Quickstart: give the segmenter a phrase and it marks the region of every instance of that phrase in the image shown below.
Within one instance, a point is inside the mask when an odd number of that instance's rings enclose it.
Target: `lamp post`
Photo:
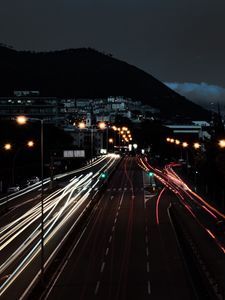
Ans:
[[[18,116],[16,119],[16,120],[19,125],[23,125],[27,123],[28,120],[35,121],[39,121],[41,126],[41,131],[40,129],[41,138],[40,136],[41,142],[41,277],[42,283],[43,285],[44,271],[44,201],[43,197],[44,193],[43,181],[44,173],[44,159],[43,142],[44,144],[43,133],[44,121],[48,119],[30,118],[25,117],[27,116]]]

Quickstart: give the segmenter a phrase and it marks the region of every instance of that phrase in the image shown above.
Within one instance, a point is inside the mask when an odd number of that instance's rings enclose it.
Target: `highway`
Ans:
[[[0,295],[1,299],[18,299],[26,296],[26,291],[30,289],[30,284],[34,283],[38,280],[40,275],[41,261],[40,257],[41,249],[41,212],[40,189],[40,182],[26,189],[14,194],[7,199],[10,211],[1,218],[0,239],[0,249],[1,253],[0,260]],[[45,194],[43,201],[44,205],[44,215],[43,213],[44,227],[43,235],[44,243],[44,267],[46,268],[51,262],[55,254],[60,248],[69,233],[78,222],[91,202],[93,197],[97,192],[101,183],[99,179],[101,172],[110,172],[116,165],[118,161],[118,157],[114,155],[109,155],[99,159],[92,164],[81,169],[65,174],[57,175],[56,178],[62,186],[58,188],[53,192],[49,194]],[[46,178],[45,185],[50,181]],[[2,203],[7,200],[3,199]]]
[[[74,243],[68,258],[58,271],[57,275],[53,278],[43,299],[91,299],[194,299],[187,273],[178,247],[175,232],[168,211],[172,194],[163,188],[160,193],[149,195],[146,191],[147,182],[146,173],[139,167],[137,158],[127,156],[122,161],[110,181],[105,192],[80,235]],[[159,199],[164,192],[164,201],[160,205],[160,212],[157,213]]]
[[[57,175],[57,188],[51,193],[46,190],[50,179],[45,179],[44,216],[44,270],[50,267],[68,239],[67,247],[63,252],[65,256],[58,263],[51,275],[44,278],[41,292],[29,294],[40,279],[41,260],[40,183],[14,194],[8,199],[10,211],[1,218],[0,239],[0,295],[1,299],[41,299],[67,299],[127,299],[210,299],[214,292],[220,300],[224,296],[225,258],[225,235],[216,224],[224,220],[225,216],[192,190],[175,172],[177,165],[173,163],[168,164],[163,169],[153,168],[143,156],[125,156],[121,161],[116,154],[98,158],[94,163],[73,172]],[[193,262],[186,263],[193,251],[196,261],[193,265],[200,266],[200,277],[204,276],[204,284],[198,282],[199,278],[192,269]],[[187,253],[182,244],[184,240],[190,244],[193,249]],[[150,170],[154,175],[154,180],[148,176]],[[107,175],[105,179],[101,178],[102,171]]]

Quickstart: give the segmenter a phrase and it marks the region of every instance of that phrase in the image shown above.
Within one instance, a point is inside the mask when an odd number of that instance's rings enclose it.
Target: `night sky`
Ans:
[[[225,66],[225,0],[219,0],[19,0],[0,0],[0,42],[10,45],[19,50],[49,50],[84,47],[91,47],[106,53],[110,53],[114,56],[143,69],[160,80],[168,83],[174,88],[180,89],[181,92],[194,87],[199,90],[203,89],[206,96],[209,89],[213,94],[209,96],[225,100],[225,78],[224,74]]]

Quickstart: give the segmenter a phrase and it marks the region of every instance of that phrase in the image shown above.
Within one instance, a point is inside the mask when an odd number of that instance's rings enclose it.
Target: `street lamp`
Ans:
[[[7,151],[12,149],[12,145],[10,143],[6,143],[4,146],[4,149]]]
[[[41,279],[43,282],[44,272],[44,201],[43,197],[44,193],[43,181],[44,177],[44,160],[43,141],[44,143],[43,136],[43,129],[44,121],[48,119],[30,118],[28,120],[39,121],[41,125]],[[16,122],[20,125],[23,125],[27,123],[28,119],[26,116],[19,116],[16,118]]]
[[[223,139],[218,141],[220,142],[218,144],[220,148],[225,148],[225,140]]]
[[[202,146],[197,142],[193,144],[193,147],[197,150]]]

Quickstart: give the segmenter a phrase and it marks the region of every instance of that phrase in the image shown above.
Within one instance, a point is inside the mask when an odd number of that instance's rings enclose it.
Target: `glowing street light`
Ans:
[[[179,140],[175,140],[175,144],[178,145],[180,144],[180,141]]]
[[[166,137],[166,141],[169,142],[172,140],[168,137],[167,139]]]
[[[219,143],[218,144],[220,148],[225,148],[225,140],[223,139],[224,140],[219,140]]]
[[[187,146],[188,148],[188,143],[187,142],[183,142],[182,145],[182,147],[186,148]]]
[[[174,143],[175,141],[172,137],[170,140],[171,143]]]
[[[193,147],[197,150],[198,149],[202,146],[197,142],[195,143],[194,143]]]
[[[6,143],[4,146],[4,149],[7,151],[12,149],[12,145],[10,143]]]
[[[103,130],[104,129],[107,127],[105,122],[100,122],[98,126],[99,128]]]
[[[85,121],[84,123],[83,121],[78,124],[79,129],[84,129],[86,126]]]
[[[19,125],[23,125],[27,123],[28,118],[25,116],[18,116],[17,118],[16,116],[16,121]]]
[[[32,140],[27,142],[27,146],[31,148],[32,147],[34,146],[34,142]]]
[[[109,138],[108,142],[109,140],[109,144],[110,142],[112,145],[113,142],[113,138]]]

